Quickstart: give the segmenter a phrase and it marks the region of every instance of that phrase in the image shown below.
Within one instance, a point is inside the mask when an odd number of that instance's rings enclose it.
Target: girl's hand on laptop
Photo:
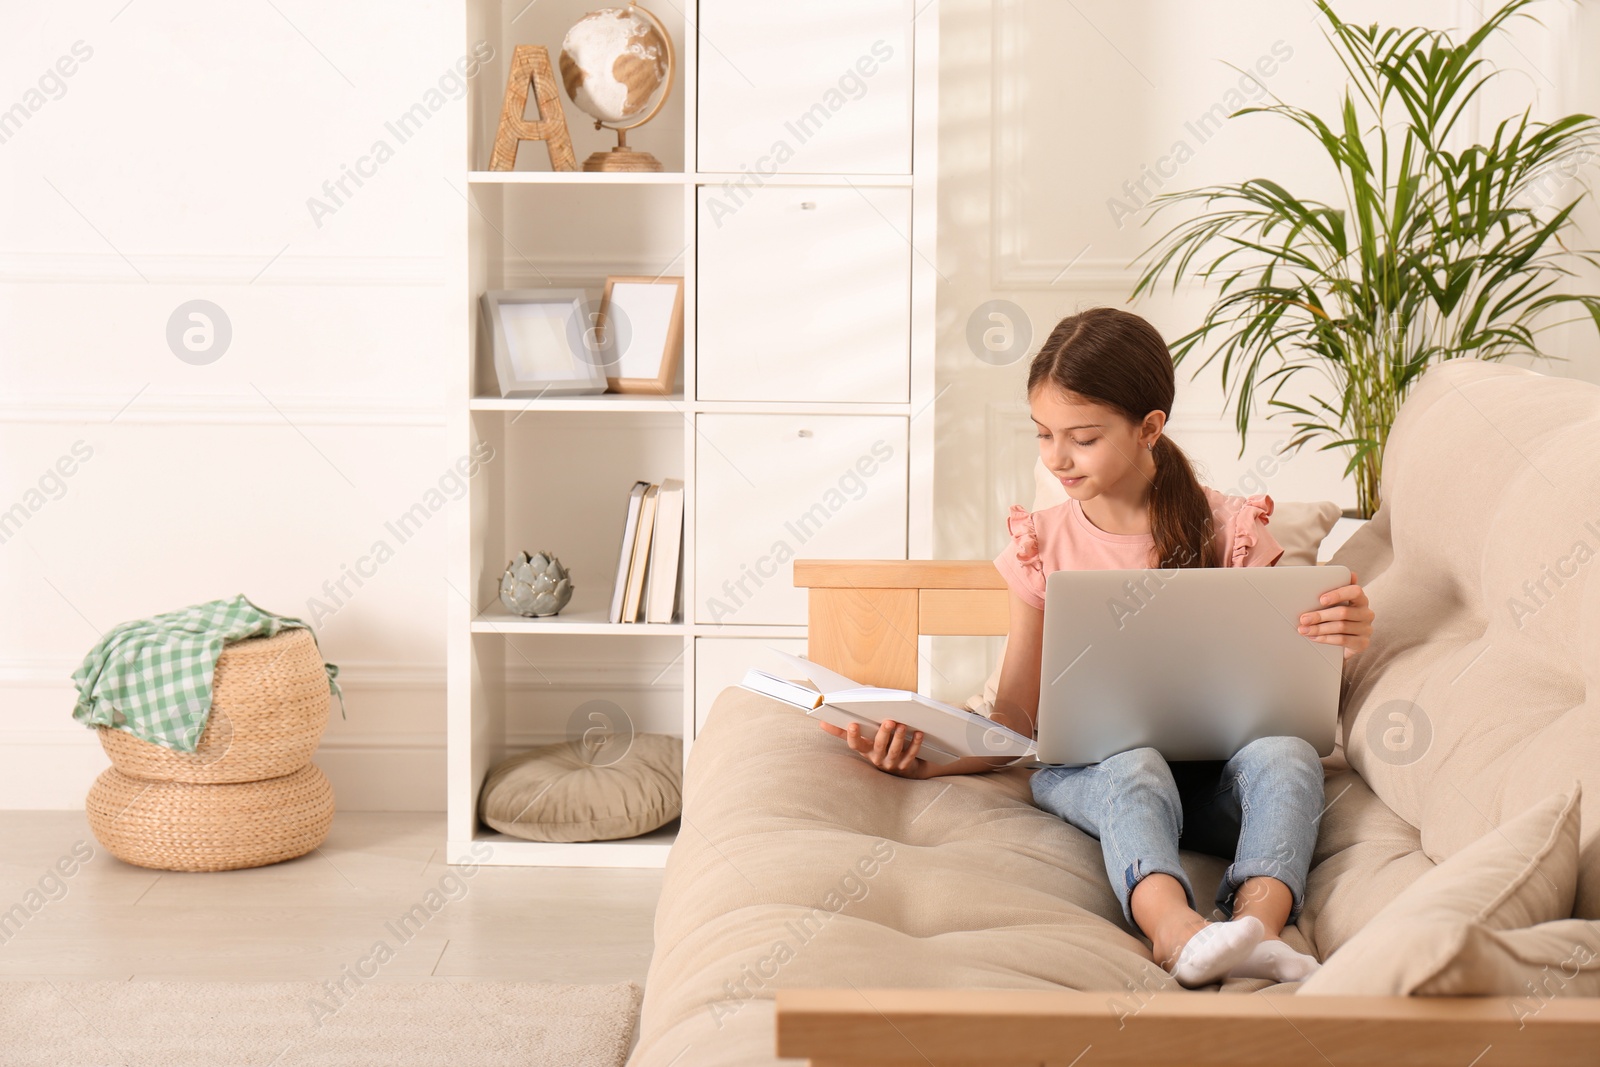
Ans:
[[[1331,590],[1322,596],[1321,601],[1326,606],[1318,610],[1306,613],[1300,617],[1299,632],[1316,641],[1343,645],[1345,660],[1369,647],[1374,616],[1365,592],[1357,582],[1356,572],[1351,570],[1351,584]]]
[[[886,719],[881,722],[874,739],[870,741],[863,738],[858,724],[852,722],[846,730],[825,722],[818,723],[824,730],[845,740],[852,749],[864,755],[879,769],[898,776],[914,779],[925,778],[930,765],[917,755],[923,735],[921,731],[914,731],[906,724]]]

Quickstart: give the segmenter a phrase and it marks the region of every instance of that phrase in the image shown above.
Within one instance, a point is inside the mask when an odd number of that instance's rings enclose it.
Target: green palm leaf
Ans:
[[[1568,247],[1575,209],[1591,194],[1584,180],[1600,152],[1600,120],[1579,113],[1543,123],[1526,111],[1499,120],[1481,143],[1458,147],[1469,107],[1500,72],[1480,54],[1483,44],[1538,0],[1510,0],[1460,43],[1438,29],[1358,26],[1341,20],[1327,0],[1318,0],[1326,40],[1349,77],[1333,121],[1281,100],[1237,110],[1230,118],[1275,116],[1332,168],[1344,201],[1332,204],[1298,196],[1270,177],[1162,194],[1151,200],[1145,222],[1178,216],[1144,252],[1130,300],[1154,294],[1158,285],[1197,282],[1214,287],[1215,298],[1199,324],[1171,343],[1174,363],[1201,358],[1197,373],[1219,358],[1243,452],[1252,406],[1264,393],[1268,415],[1298,416],[1291,448],[1322,441],[1320,450],[1342,449],[1356,478],[1360,512],[1370,516],[1378,504],[1382,453],[1395,414],[1412,384],[1436,361],[1465,357],[1489,360],[1515,355],[1555,358],[1539,348],[1540,333],[1570,321],[1588,321],[1600,332],[1600,296],[1565,291],[1579,265],[1600,266],[1596,252]],[[1290,380],[1314,370],[1332,387],[1328,399],[1311,393],[1311,407],[1278,397]]]

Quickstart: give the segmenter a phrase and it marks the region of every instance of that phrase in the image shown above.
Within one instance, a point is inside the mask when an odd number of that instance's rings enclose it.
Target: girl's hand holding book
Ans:
[[[879,769],[891,774],[912,779],[927,778],[931,765],[917,755],[923,736],[922,731],[913,731],[905,724],[883,719],[874,739],[870,741],[862,737],[859,725],[852,722],[846,730],[825,722],[818,722],[822,729],[845,740],[851,748],[865,756]]]

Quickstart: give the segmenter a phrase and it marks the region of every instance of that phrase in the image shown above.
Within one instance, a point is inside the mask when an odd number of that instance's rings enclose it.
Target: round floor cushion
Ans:
[[[681,809],[682,738],[664,734],[611,732],[594,745],[592,736],[538,747],[509,757],[492,768],[481,789],[479,812],[484,822],[498,831],[524,839],[548,842],[577,842],[621,839],[654,831],[679,816]]]

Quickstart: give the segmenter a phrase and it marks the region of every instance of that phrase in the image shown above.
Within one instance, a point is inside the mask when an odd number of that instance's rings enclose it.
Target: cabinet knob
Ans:
[[[815,210],[817,205],[815,201],[802,201],[799,206],[803,210]]]
[[[813,435],[812,431],[809,429],[802,428],[798,430],[798,436],[804,438],[808,438]]]

